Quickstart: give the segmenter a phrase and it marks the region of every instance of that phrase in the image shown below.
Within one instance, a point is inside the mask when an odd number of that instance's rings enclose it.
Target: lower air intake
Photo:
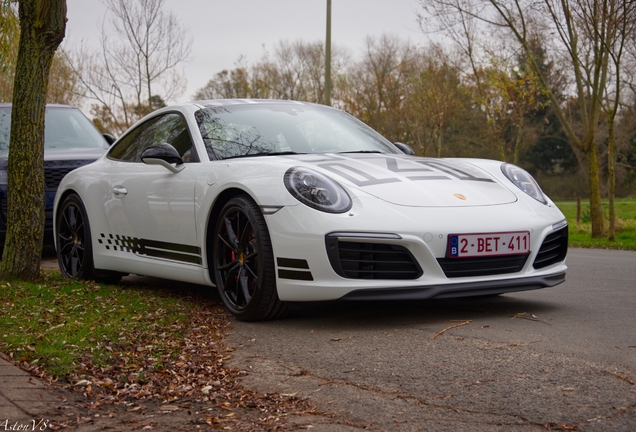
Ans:
[[[333,269],[340,276],[351,279],[409,280],[419,278],[423,273],[412,254],[405,247],[391,244],[354,241],[342,241],[334,236],[326,236],[326,245],[329,259]]]
[[[522,255],[513,255],[490,257],[464,258],[440,258],[437,260],[440,266],[448,278],[498,275],[519,272],[523,267],[528,257],[527,253]]]

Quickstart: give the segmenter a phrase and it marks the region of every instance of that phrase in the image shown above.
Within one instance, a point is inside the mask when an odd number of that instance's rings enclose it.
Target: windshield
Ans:
[[[103,137],[95,127],[78,109],[70,107],[47,107],[45,114],[45,151],[67,150],[82,150],[94,148],[105,148],[106,144]],[[0,107],[0,157],[8,155],[10,135],[11,117],[11,107]]]
[[[210,160],[273,154],[300,153],[305,154],[355,152],[371,152],[399,154],[401,152],[387,140],[372,129],[353,117],[339,110],[315,105],[296,105],[289,103],[259,103],[251,105],[235,105],[204,108],[195,114]]]

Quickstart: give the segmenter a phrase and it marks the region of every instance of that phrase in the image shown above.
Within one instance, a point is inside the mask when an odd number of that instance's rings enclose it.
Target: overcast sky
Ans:
[[[164,0],[165,9],[173,12],[190,33],[193,39],[191,60],[183,66],[188,83],[186,91],[178,101],[190,100],[195,92],[202,87],[219,71],[233,68],[240,55],[246,56],[247,63],[252,64],[260,60],[265,48],[272,53],[277,42],[281,40],[314,42],[325,38],[326,15],[326,0]],[[355,56],[362,52],[366,36],[379,36],[385,33],[397,35],[416,44],[424,43],[416,21],[417,0],[332,0],[332,43],[348,47]],[[97,48],[99,44],[99,24],[104,19],[105,8],[100,0],[67,0],[68,10],[67,30],[64,45],[67,49],[86,44]]]

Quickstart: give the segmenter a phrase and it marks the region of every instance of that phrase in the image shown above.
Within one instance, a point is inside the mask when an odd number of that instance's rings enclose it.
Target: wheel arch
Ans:
[[[218,194],[208,213],[204,234],[205,256],[209,277],[212,283],[216,284],[213,267],[212,240],[210,234],[214,229],[214,226],[222,209],[228,201],[237,196],[241,195],[245,195],[256,202],[253,196],[245,190],[240,188],[233,187],[225,190]]]

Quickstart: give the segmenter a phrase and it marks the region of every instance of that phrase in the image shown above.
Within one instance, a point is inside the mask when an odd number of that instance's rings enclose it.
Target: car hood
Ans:
[[[81,148],[75,149],[53,150],[45,150],[44,155],[44,159],[46,166],[58,165],[65,166],[67,161],[80,161],[84,162],[77,166],[86,165],[87,161],[92,161],[96,160],[104,154],[107,150],[107,148],[93,148],[89,149]],[[8,155],[6,154],[0,156],[0,170],[6,170],[8,165]]]
[[[80,148],[75,149],[53,150],[45,150],[44,157],[44,161],[61,160],[59,161],[74,160],[95,160],[102,156],[107,150],[107,148],[92,148],[90,149]]]
[[[517,198],[513,192],[485,171],[465,161],[454,159],[439,159],[380,154],[327,154],[323,155],[308,155],[294,156],[298,160],[315,167],[342,184],[365,192],[387,202],[403,206],[422,207],[455,207],[497,205],[515,202]]]

